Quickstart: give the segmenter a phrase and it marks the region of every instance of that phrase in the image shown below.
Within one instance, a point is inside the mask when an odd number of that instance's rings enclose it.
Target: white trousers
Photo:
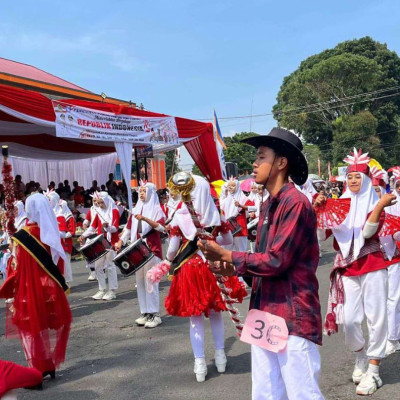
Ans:
[[[387,304],[388,282],[388,273],[386,269],[382,269],[359,276],[350,277],[342,276],[345,294],[344,313],[344,331],[346,344],[351,351],[358,351],[364,348],[365,342],[362,330],[362,324],[365,315],[367,322],[369,341],[368,347],[366,350],[367,356],[372,359],[380,359],[384,357],[386,345],[388,329],[387,324]]]
[[[388,269],[388,297],[387,304],[388,326],[388,339],[393,340],[400,340],[400,263],[392,264]]]
[[[158,257],[154,256],[145,266],[135,273],[136,278],[137,290],[138,301],[141,314],[149,313],[153,314],[155,313],[159,313],[159,284],[154,284],[152,293],[147,292],[147,286],[146,275],[148,270],[154,266],[161,262],[161,261]]]
[[[86,268],[90,269],[90,271],[95,271],[95,263],[90,263],[86,262]]]
[[[204,324],[205,317],[203,313],[199,316],[194,316],[190,317],[190,336],[193,353],[195,358],[205,358]],[[214,340],[214,346],[216,350],[224,349],[224,323],[223,319],[222,312],[211,311],[209,316],[213,338]]]
[[[112,250],[107,252],[105,256],[102,257],[95,262],[95,269],[97,278],[99,285],[99,290],[107,290],[106,278],[106,274],[107,274],[109,290],[114,290],[118,289],[118,283],[117,272],[116,267],[112,260],[116,255],[115,251]]]
[[[71,260],[71,254],[67,252],[65,252],[66,257],[66,261],[64,265],[64,273],[65,281],[68,283],[73,281],[72,271]]]
[[[247,250],[247,243],[248,239],[247,236],[240,236],[238,237],[234,237],[233,247],[233,251],[246,252]]]
[[[286,349],[278,353],[271,352],[255,345],[251,345],[252,359],[252,400],[323,400],[324,398],[319,388],[320,366],[320,356],[316,344],[306,339],[299,337],[290,335]]]

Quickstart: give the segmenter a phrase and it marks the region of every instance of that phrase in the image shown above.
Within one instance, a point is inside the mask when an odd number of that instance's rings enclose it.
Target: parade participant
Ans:
[[[114,200],[105,192],[93,192],[93,198],[95,215],[90,226],[82,235],[78,240],[82,244],[86,238],[95,232],[99,235],[103,234],[113,247],[119,240],[118,234],[119,222],[119,211],[115,204]],[[92,298],[95,300],[112,300],[116,298],[116,291],[118,288],[118,281],[116,267],[112,260],[116,255],[115,250],[111,250],[95,262],[95,269],[97,278],[99,285],[99,290]],[[106,272],[108,280],[108,292],[106,281]]]
[[[317,195],[317,192],[313,184],[313,182],[311,178],[308,178],[305,184],[301,187],[300,191],[307,197],[312,205],[315,195]]]
[[[316,234],[316,216],[309,201],[288,180],[289,176],[297,186],[305,183],[308,173],[308,166],[302,151],[302,145],[300,139],[290,132],[279,128],[275,128],[266,136],[256,136],[242,141],[257,148],[257,158],[253,165],[256,182],[266,187],[270,198],[261,205],[255,253],[229,251],[210,241],[199,242],[199,247],[208,259],[221,264],[212,271],[228,276],[236,275],[253,277],[250,309],[266,311],[285,320],[289,333],[288,340],[284,349],[276,353],[252,343],[252,398],[273,400],[290,399],[319,400],[323,399],[318,384],[320,372],[320,358],[316,344],[322,345],[322,335],[320,309],[316,271],[318,264],[318,244]]]
[[[138,325],[147,328],[153,328],[163,323],[159,314],[159,294],[158,283],[154,285],[152,291],[147,290],[146,277],[147,271],[162,261],[162,245],[160,236],[160,232],[164,232],[165,216],[160,205],[156,187],[153,183],[149,183],[141,182],[139,189],[139,199],[129,218],[126,226],[116,247],[117,251],[129,240],[133,243],[140,238],[144,240],[150,249],[155,255],[147,264],[135,273],[136,279],[138,300],[141,315],[134,321]]]
[[[62,240],[63,247],[66,254],[67,260],[67,265],[70,265],[70,274],[66,279],[67,283],[72,282],[73,278],[72,275],[71,258],[73,246],[73,236],[76,230],[76,225],[74,217],[65,200],[60,201],[61,212],[65,219],[66,227],[67,231],[64,238]]]
[[[93,205],[89,210],[84,218],[84,219],[82,226],[83,230],[87,230],[93,221],[91,220],[95,218],[96,213]],[[89,271],[88,281],[95,281],[97,280],[96,275],[94,263],[90,263],[86,262],[86,267],[90,272]],[[93,218],[92,216],[93,213]]]
[[[378,235],[384,221],[384,208],[390,205],[395,196],[388,194],[383,195],[380,199],[373,188],[368,164],[370,160],[366,153],[358,152],[354,148],[354,153],[343,160],[348,163],[346,178],[347,188],[341,199],[351,199],[350,209],[344,221],[332,230],[334,237],[334,246],[337,252],[331,274],[331,288],[325,325],[325,329],[328,334],[337,333],[337,323],[343,323],[346,344],[356,355],[356,361],[352,376],[353,382],[357,384],[356,393],[362,395],[370,395],[383,385],[379,373],[380,360],[384,357],[387,338],[387,293],[388,274]],[[369,342],[366,349],[362,329],[363,317],[367,318]],[[321,193],[315,201],[317,208],[327,200]],[[319,236],[324,240],[323,233]]]
[[[388,298],[387,302],[388,324],[388,338],[385,353],[386,356],[400,350],[400,271],[400,253],[396,244],[396,240],[400,242],[400,233],[396,232],[393,237],[388,237],[380,238],[386,257],[386,263],[388,270]],[[400,167],[394,167],[392,170],[394,178],[393,187],[394,185],[393,193],[396,197],[396,203],[385,209],[387,213],[395,216],[400,217]]]
[[[26,213],[24,209],[24,205],[22,201],[16,201],[15,204],[15,220],[14,224],[17,231],[24,227],[26,224],[27,217]]]
[[[207,365],[205,360],[204,321],[205,316],[210,319],[215,348],[215,362],[218,372],[224,373],[227,361],[224,349],[224,325],[221,311],[226,311],[226,307],[219,288],[216,279],[210,271],[207,263],[202,254],[197,248],[197,239],[198,231],[193,221],[192,215],[184,202],[180,202],[170,224],[170,240],[166,260],[162,263],[170,267],[170,275],[172,282],[169,292],[165,300],[165,307],[168,314],[174,316],[190,318],[190,339],[195,359],[194,370],[198,382],[203,382],[207,374]],[[190,182],[189,191],[194,211],[198,218],[199,226],[212,232],[213,236],[218,243],[228,245],[232,243],[232,236],[228,225],[222,222],[218,211],[210,194],[210,188],[208,182],[203,178],[195,176],[191,180],[191,175],[186,173],[178,173],[172,179],[169,185],[173,196],[177,190],[177,185],[181,183]],[[231,290],[231,297],[241,302],[247,293],[236,277],[230,279],[226,284]],[[153,271],[149,270],[148,276]]]
[[[248,233],[247,228],[247,220],[246,213],[248,206],[254,206],[254,202],[250,201],[241,190],[239,181],[231,177],[227,184],[227,188],[228,192],[226,198],[220,203],[223,214],[226,219],[235,218],[237,223],[242,227],[241,231],[234,236],[234,242],[230,249],[240,251],[247,251],[247,237]]]
[[[65,254],[60,241],[57,221],[47,199],[44,195],[37,193],[28,197],[26,203],[26,211],[28,219],[27,226],[18,231],[12,238],[14,245],[14,273],[8,277],[0,290],[0,297],[5,298],[14,297],[14,301],[7,313],[8,322],[6,332],[7,337],[12,336],[16,327],[24,349],[26,358],[30,366],[38,369],[45,376],[49,375],[54,379],[56,370],[64,360],[68,341],[72,316],[66,295],[69,289],[61,272],[62,264],[65,260]]]
[[[63,214],[62,209],[60,203],[60,197],[57,192],[50,190],[45,193],[46,197],[47,197],[54,212],[58,223],[60,240],[66,237],[68,231],[65,217]],[[67,256],[64,265],[64,276],[67,283],[71,282],[73,280],[72,275],[72,271],[70,259],[69,260]]]

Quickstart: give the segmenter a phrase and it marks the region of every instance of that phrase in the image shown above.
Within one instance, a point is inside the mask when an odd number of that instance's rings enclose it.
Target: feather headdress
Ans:
[[[368,153],[362,153],[362,149],[356,150],[356,148],[354,148],[353,152],[350,153],[343,161],[350,165],[348,166],[347,170],[347,174],[353,172],[358,172],[363,173],[368,176],[370,172],[369,166],[368,164],[370,161],[370,157],[368,157]]]

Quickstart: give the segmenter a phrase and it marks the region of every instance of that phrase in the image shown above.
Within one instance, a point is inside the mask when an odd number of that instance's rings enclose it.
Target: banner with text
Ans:
[[[148,144],[164,144],[168,145],[179,144],[178,133],[174,117],[148,117],[134,116],[123,114],[115,114],[67,104],[57,101],[52,101],[56,118],[56,136],[75,139],[82,139],[117,142],[130,142]]]

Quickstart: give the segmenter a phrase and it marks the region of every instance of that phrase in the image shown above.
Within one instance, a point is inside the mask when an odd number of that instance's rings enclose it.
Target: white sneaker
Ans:
[[[397,352],[395,351],[400,351],[400,345],[399,341],[395,340],[390,340],[388,339],[387,341],[385,353],[385,356],[387,356],[391,354]]]
[[[368,372],[363,375],[363,376],[360,382],[357,386],[356,390],[356,394],[361,395],[370,395],[376,392],[383,384],[383,383],[380,377],[376,375],[374,375],[369,372]]]
[[[197,382],[204,382],[208,371],[207,372],[207,367],[206,363],[205,358],[195,358],[194,371],[195,375],[196,373],[196,378]]]
[[[92,295],[92,299],[96,300],[100,300],[104,297],[106,292],[103,290],[99,290],[93,297]]]
[[[224,373],[226,369],[227,359],[225,354],[224,349],[216,349],[215,352],[215,364],[218,372],[220,373]]]
[[[106,301],[115,299],[116,297],[115,291],[113,290],[109,290],[104,296],[102,299],[102,300],[106,300]]]
[[[147,321],[147,315],[149,314],[145,313],[143,314],[141,314],[141,316],[135,320],[135,323],[140,326],[144,326]]]
[[[356,361],[354,369],[352,375],[352,379],[355,384],[359,384],[363,376],[367,371],[369,362],[368,358],[363,358],[359,359],[356,359]]]
[[[162,323],[162,321],[159,315],[155,314],[147,314],[147,319],[145,324],[145,328],[154,328]]]
[[[97,280],[96,276],[96,272],[95,271],[91,271],[88,278],[88,281],[95,281]]]

